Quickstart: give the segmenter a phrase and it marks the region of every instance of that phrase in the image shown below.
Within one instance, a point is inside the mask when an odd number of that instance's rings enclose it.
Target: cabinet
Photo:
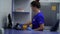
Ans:
[[[14,25],[17,23],[23,24],[27,21],[31,19],[31,13],[30,4],[31,0],[13,0],[12,3],[12,20]]]

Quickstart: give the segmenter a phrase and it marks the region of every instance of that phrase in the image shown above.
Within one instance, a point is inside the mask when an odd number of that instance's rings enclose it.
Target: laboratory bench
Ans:
[[[4,34],[60,34],[59,32],[55,32],[43,31],[30,31],[24,30],[24,31],[12,29],[4,29]]]

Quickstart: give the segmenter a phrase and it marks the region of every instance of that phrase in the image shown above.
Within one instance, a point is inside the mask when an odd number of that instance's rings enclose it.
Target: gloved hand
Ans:
[[[27,30],[31,31],[35,31],[30,27],[28,27]]]

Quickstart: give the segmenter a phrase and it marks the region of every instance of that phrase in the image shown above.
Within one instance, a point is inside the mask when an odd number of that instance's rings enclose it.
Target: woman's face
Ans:
[[[31,6],[32,11],[35,11],[37,9],[35,7]]]

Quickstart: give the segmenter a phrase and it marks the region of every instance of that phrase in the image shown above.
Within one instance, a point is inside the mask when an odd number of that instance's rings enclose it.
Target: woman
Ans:
[[[34,16],[32,19],[32,22],[26,24],[32,24],[32,29],[38,31],[43,31],[44,27],[44,17],[41,11],[40,10],[41,6],[40,5],[39,0],[35,0],[37,1],[32,1],[31,4],[31,8],[35,15]]]

